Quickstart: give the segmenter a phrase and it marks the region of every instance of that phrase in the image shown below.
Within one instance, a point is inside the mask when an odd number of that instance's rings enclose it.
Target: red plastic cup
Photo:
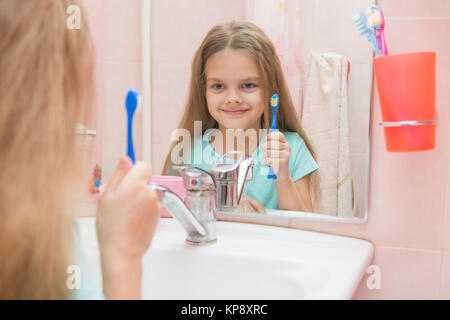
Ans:
[[[436,123],[413,125],[396,125],[397,122],[411,121],[424,122],[436,120],[436,104],[435,100],[436,82],[436,52],[417,52],[382,56],[374,58],[374,66],[383,123],[394,123],[395,126],[384,126],[385,140],[388,152],[409,152],[429,150],[435,148],[435,135]]]

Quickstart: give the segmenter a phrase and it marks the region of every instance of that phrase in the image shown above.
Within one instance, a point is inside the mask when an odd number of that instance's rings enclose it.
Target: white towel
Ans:
[[[319,172],[322,195],[322,208],[320,212],[341,217],[353,217],[353,194],[351,172],[347,95],[347,74],[348,70],[347,59],[341,55],[334,53],[325,53],[321,54],[313,53],[311,55],[308,81],[305,86],[302,113],[302,125],[316,152],[319,168]]]

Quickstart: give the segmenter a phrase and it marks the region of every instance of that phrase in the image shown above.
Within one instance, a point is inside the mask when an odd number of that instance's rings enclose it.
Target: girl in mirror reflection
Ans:
[[[318,167],[313,149],[302,127],[290,95],[274,45],[260,28],[249,22],[233,22],[214,26],[208,33],[194,56],[192,68],[192,74],[186,108],[178,128],[189,132],[188,138],[194,137],[189,151],[183,150],[183,165],[198,167],[208,171],[213,163],[228,151],[239,150],[254,158],[255,163],[252,181],[248,182],[246,188],[247,194],[239,206],[249,212],[265,212],[265,209],[274,209],[309,212],[315,211],[319,199],[318,176]],[[179,175],[171,166],[181,164],[174,159],[177,152],[173,152],[183,139],[174,139],[163,168],[163,175]],[[280,99],[277,114],[277,131],[269,132],[273,114],[270,99],[273,93],[278,93]],[[272,180],[267,178],[269,164],[273,168],[278,179]],[[201,130],[197,130],[197,123],[201,123]]]

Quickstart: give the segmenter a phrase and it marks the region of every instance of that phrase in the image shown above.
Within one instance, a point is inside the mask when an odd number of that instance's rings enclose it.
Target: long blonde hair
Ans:
[[[228,23],[214,26],[208,33],[195,54],[193,59],[189,92],[185,110],[178,127],[189,131],[192,138],[194,134],[194,121],[202,121],[202,135],[207,129],[217,128],[217,123],[208,110],[206,99],[206,84],[205,65],[209,58],[216,53],[225,49],[243,50],[255,58],[263,81],[262,89],[263,93],[263,102],[266,107],[261,118],[261,127],[270,128],[273,111],[269,102],[270,97],[274,92],[278,93],[280,100],[277,112],[277,128],[282,131],[297,132],[302,138],[315,160],[316,158],[314,150],[302,127],[290,95],[276,50],[272,42],[260,28],[251,22],[241,21],[233,21]],[[307,178],[313,200],[317,208],[320,194],[318,171]],[[163,167],[162,174],[167,174],[171,164],[171,156],[172,150],[180,141],[174,141],[165,160]]]
[[[92,73],[93,51],[89,29],[82,14],[81,29],[70,30],[66,25],[68,7],[74,4],[82,7],[77,1],[61,0],[0,0],[0,206],[0,299],[59,299],[73,297],[66,287],[68,265],[74,264],[74,226],[70,203],[74,189],[73,184],[79,169],[75,144],[76,123],[86,121],[89,111],[81,105],[88,105],[82,98],[90,96]]]

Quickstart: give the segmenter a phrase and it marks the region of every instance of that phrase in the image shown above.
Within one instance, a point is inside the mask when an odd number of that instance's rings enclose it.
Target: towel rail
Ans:
[[[379,124],[380,126],[389,127],[411,126],[427,125],[434,124],[438,125],[438,120],[432,120],[428,121],[406,121],[386,122],[380,122]]]

